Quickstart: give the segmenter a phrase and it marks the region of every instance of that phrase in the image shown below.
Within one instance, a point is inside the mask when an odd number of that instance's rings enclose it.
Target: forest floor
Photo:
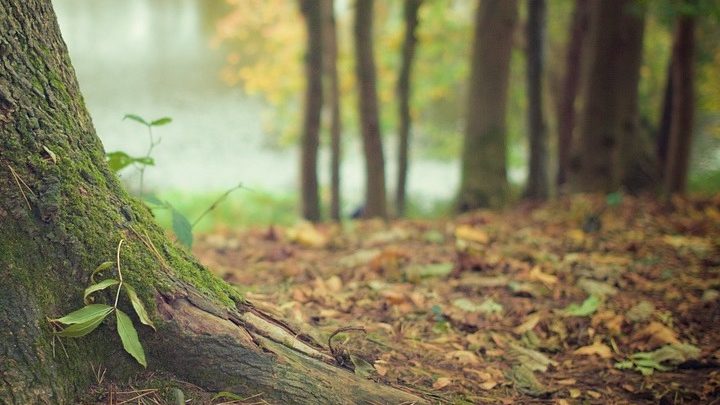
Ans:
[[[221,230],[199,236],[194,251],[201,261],[227,281],[236,285],[259,307],[290,321],[301,331],[317,338],[348,368],[371,379],[410,389],[435,403],[599,403],[720,403],[720,195],[712,199],[675,200],[665,203],[615,195],[607,198],[578,196],[543,205],[521,205],[503,212],[479,211],[446,221],[347,222],[344,226],[302,224],[291,228],[267,227],[241,231]],[[262,403],[254,398],[242,403]]]

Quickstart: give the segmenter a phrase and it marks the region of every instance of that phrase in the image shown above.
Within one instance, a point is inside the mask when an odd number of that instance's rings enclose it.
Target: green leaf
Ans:
[[[192,226],[186,217],[176,210],[172,208],[172,227],[175,234],[179,242],[189,248],[192,246],[193,241]]]
[[[349,357],[354,366],[354,370],[355,374],[361,377],[365,378],[371,376],[376,371],[373,365],[368,362],[360,357],[350,354]]]
[[[90,278],[92,283],[95,283],[94,276],[99,273],[107,269],[112,267],[114,264],[114,262],[108,261],[101,263],[91,274]]]
[[[73,324],[66,328],[56,333],[56,335],[63,337],[81,337],[86,335],[90,333],[100,325],[105,318],[111,312],[113,308],[111,307],[109,312],[100,317],[92,319],[86,322]]]
[[[606,202],[608,206],[612,207],[617,206],[621,204],[623,199],[623,194],[620,192],[615,192],[608,194],[606,197]]]
[[[600,299],[594,295],[590,295],[583,303],[579,305],[574,303],[567,306],[564,310],[565,314],[569,316],[587,316],[591,315],[596,312],[598,308],[600,303]]]
[[[616,362],[614,366],[615,368],[620,369],[631,369],[634,367],[634,363],[632,361],[628,360],[624,361],[618,362]]]
[[[133,307],[141,322],[142,323],[153,328],[155,331],[156,329],[145,308],[142,302],[133,287],[126,283],[123,286],[130,300]]]
[[[67,315],[53,320],[65,324],[72,324],[83,323],[96,318],[100,316],[104,317],[112,311],[113,307],[105,304],[92,304],[86,306]]]
[[[147,202],[151,204],[155,205],[159,207],[166,207],[168,204],[159,199],[156,195],[152,194],[148,194],[143,196],[143,199]]]
[[[152,125],[149,123],[144,119],[138,115],[134,114],[126,114],[123,118],[123,120],[128,119],[132,120],[147,126],[148,126]]]
[[[172,118],[168,117],[162,117],[162,118],[154,120],[150,123],[150,126],[160,126],[168,124],[172,122]]]
[[[115,279],[106,279],[96,284],[93,284],[86,288],[84,294],[84,302],[88,305],[87,297],[91,294],[97,291],[100,291],[109,287],[115,285],[119,284],[119,281]]]
[[[147,367],[147,364],[144,351],[141,344],[140,344],[136,330],[127,314],[118,309],[116,310],[117,326],[117,332],[121,339],[125,351],[131,355],[140,364],[144,367]]]
[[[133,158],[126,153],[121,151],[114,151],[106,154],[107,163],[113,172],[116,173],[126,167],[133,163]]]

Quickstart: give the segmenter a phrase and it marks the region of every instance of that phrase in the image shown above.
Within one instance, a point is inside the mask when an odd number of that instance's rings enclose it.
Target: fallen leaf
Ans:
[[[489,240],[488,235],[483,231],[479,229],[466,225],[462,225],[457,227],[455,231],[455,235],[456,239],[470,242],[474,242],[482,244],[486,244]]]
[[[513,332],[519,335],[521,335],[535,328],[535,326],[540,322],[541,318],[540,314],[535,313],[527,317],[524,322],[513,329]]]
[[[552,286],[558,282],[558,278],[556,276],[542,272],[539,266],[534,266],[529,273],[529,278],[534,281],[538,281],[548,286]]]
[[[440,377],[433,383],[432,387],[436,390],[440,390],[448,386],[452,383],[452,379],[445,377]]]
[[[458,350],[456,351],[452,351],[446,354],[445,357],[446,360],[450,360],[464,366],[469,365],[475,365],[480,363],[480,359],[474,352],[463,350]]]
[[[576,355],[596,355],[602,358],[607,359],[612,358],[612,352],[610,348],[606,345],[599,342],[595,342],[594,344],[587,346],[581,347],[572,352]]]
[[[677,337],[677,333],[662,323],[655,321],[649,323],[646,327],[637,332],[633,337],[633,341],[643,341],[651,348],[655,348],[667,344],[678,344],[680,343]]]

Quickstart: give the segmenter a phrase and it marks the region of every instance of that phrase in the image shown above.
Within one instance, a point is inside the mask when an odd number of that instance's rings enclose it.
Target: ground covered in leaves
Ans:
[[[340,364],[368,378],[411,389],[435,403],[720,403],[720,198],[662,203],[616,195],[606,198],[579,196],[539,206],[525,205],[502,212],[479,211],[448,221],[348,222],[342,226],[302,224],[289,229],[268,227],[242,231],[222,230],[201,236],[193,249],[200,259],[224,279],[236,285],[259,307],[290,321],[300,330],[324,342]]]

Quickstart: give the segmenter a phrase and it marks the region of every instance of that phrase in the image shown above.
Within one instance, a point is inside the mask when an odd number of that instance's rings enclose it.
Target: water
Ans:
[[[145,176],[145,188],[199,192],[223,190],[241,182],[250,187],[281,193],[296,192],[298,188],[298,153],[295,149],[278,151],[264,146],[265,135],[259,118],[265,108],[261,100],[244,95],[240,89],[230,87],[221,81],[219,74],[224,62],[224,51],[210,46],[216,21],[225,11],[224,1],[218,0],[53,0],[55,10],[87,105],[98,133],[107,151],[122,150],[139,157],[146,152],[148,140],[146,130],[140,125],[121,118],[128,112],[152,119],[170,115],[173,124],[155,129],[155,135],[162,137],[162,143],[153,151],[157,166],[147,169]],[[425,202],[450,198],[457,190],[459,170],[456,163],[415,161],[409,174],[408,192]],[[356,141],[347,144],[342,170],[343,197],[351,203],[360,201],[364,185],[361,149]],[[328,185],[328,156],[322,151],[319,171],[321,184]],[[388,162],[389,184],[395,177],[394,162]],[[395,156],[390,143],[386,141],[386,157]]]

